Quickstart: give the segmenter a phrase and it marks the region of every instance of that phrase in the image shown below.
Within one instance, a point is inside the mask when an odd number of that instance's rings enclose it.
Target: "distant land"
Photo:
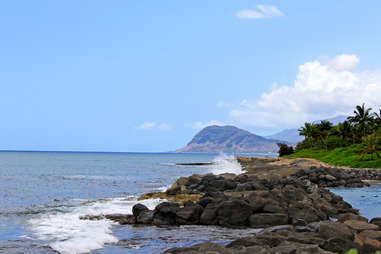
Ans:
[[[190,142],[184,147],[173,152],[176,153],[276,153],[278,150],[277,142],[295,145],[304,139],[300,136],[297,128],[284,130],[275,134],[265,137],[257,135],[231,125],[223,126],[212,125],[205,128],[198,132]],[[335,125],[346,120],[347,116],[341,116],[343,115],[324,120],[329,121]],[[319,122],[321,120],[313,122]]]
[[[304,139],[304,137],[300,136],[299,133],[298,128],[295,128],[291,129],[286,129],[272,135],[266,136],[266,138],[286,141],[292,145],[296,145],[296,144]],[[333,118],[325,119],[323,120],[331,122],[334,126],[341,122],[346,121],[347,117],[348,116],[340,115]],[[313,121],[313,123],[317,123],[321,121],[322,120],[316,120],[318,121]]]
[[[184,147],[175,151],[178,153],[275,153],[279,150],[277,144],[278,140],[270,139],[260,136],[251,133],[233,126],[220,126],[212,125],[214,126],[209,126],[203,129]]]

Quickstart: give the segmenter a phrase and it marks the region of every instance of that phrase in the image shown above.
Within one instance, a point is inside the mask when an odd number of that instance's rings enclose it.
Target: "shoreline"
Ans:
[[[81,219],[95,220],[105,218],[118,222],[122,225],[170,226],[183,225],[212,225],[230,228],[267,228],[259,234],[245,239],[237,239],[227,246],[223,246],[207,243],[185,248],[174,248],[163,253],[187,253],[213,251],[220,253],[255,253],[249,248],[256,248],[257,253],[272,253],[279,247],[292,249],[294,251],[308,250],[308,253],[343,253],[353,247],[357,248],[363,253],[370,253],[381,249],[381,218],[375,218],[369,222],[339,196],[332,193],[325,187],[338,187],[342,186],[348,188],[369,186],[368,180],[380,182],[381,176],[381,170],[368,169],[370,170],[332,167],[313,159],[288,159],[269,157],[236,157],[246,172],[239,175],[229,174],[215,175],[211,174],[180,177],[166,192],[148,193],[142,196],[137,200],[143,200],[147,198],[159,198],[170,200],[157,205],[152,211],[140,203],[133,206],[133,215],[122,215],[124,214],[85,217]],[[264,237],[269,237],[279,242],[274,247],[262,241]],[[311,239],[300,241],[306,234],[311,236]],[[333,231],[334,235],[323,233],[327,231]],[[332,221],[334,217],[336,222]]]

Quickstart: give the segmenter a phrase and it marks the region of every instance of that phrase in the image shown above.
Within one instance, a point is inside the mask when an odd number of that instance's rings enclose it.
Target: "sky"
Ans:
[[[124,0],[102,1],[94,0],[38,1],[15,0],[0,2],[0,150],[106,151],[125,152],[161,152],[175,150],[185,145],[202,128],[211,124],[231,124],[260,135],[268,135],[287,128],[297,128],[305,122],[351,113],[357,104],[365,103],[375,109],[381,108],[381,14],[381,1],[329,0],[310,1],[298,0],[281,1],[277,0],[260,1],[250,0],[194,0],[190,1],[158,0]]]

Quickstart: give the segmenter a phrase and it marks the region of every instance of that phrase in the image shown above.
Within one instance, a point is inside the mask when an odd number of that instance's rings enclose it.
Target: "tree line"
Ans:
[[[324,120],[317,123],[312,123],[306,122],[302,127],[298,129],[299,135],[304,136],[304,140],[298,143],[295,149],[297,151],[308,148],[333,149],[340,147],[345,147],[357,144],[359,148],[359,152],[362,155],[360,159],[361,161],[367,154],[371,154],[372,160],[375,153],[381,159],[380,150],[381,152],[381,109],[372,113],[372,108],[367,108],[364,103],[361,105],[357,105],[354,111],[353,110],[354,115],[350,116],[344,121],[336,125]]]

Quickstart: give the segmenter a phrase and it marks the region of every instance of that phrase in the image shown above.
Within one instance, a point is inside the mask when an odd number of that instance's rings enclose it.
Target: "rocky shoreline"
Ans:
[[[185,248],[176,248],[168,250],[164,253],[303,253],[343,253],[354,247],[362,253],[373,253],[381,248],[381,218],[376,218],[370,221],[359,215],[357,210],[339,196],[324,187],[363,187],[369,185],[365,180],[381,180],[381,170],[375,169],[360,170],[356,169],[330,167],[316,161],[305,159],[282,160],[277,158],[247,158],[241,157],[237,160],[243,165],[246,172],[237,176],[233,174],[213,175],[193,175],[189,177],[181,177],[164,193],[149,193],[140,198],[164,198],[169,200],[158,205],[153,211],[141,204],[133,206],[133,214],[129,215],[120,214],[93,216],[86,216],[81,219],[96,219],[105,218],[118,222],[122,225],[129,224],[136,224],[157,226],[182,225],[214,225],[233,228],[266,228],[254,236],[238,239],[226,246],[222,246],[211,243],[205,243]]]

